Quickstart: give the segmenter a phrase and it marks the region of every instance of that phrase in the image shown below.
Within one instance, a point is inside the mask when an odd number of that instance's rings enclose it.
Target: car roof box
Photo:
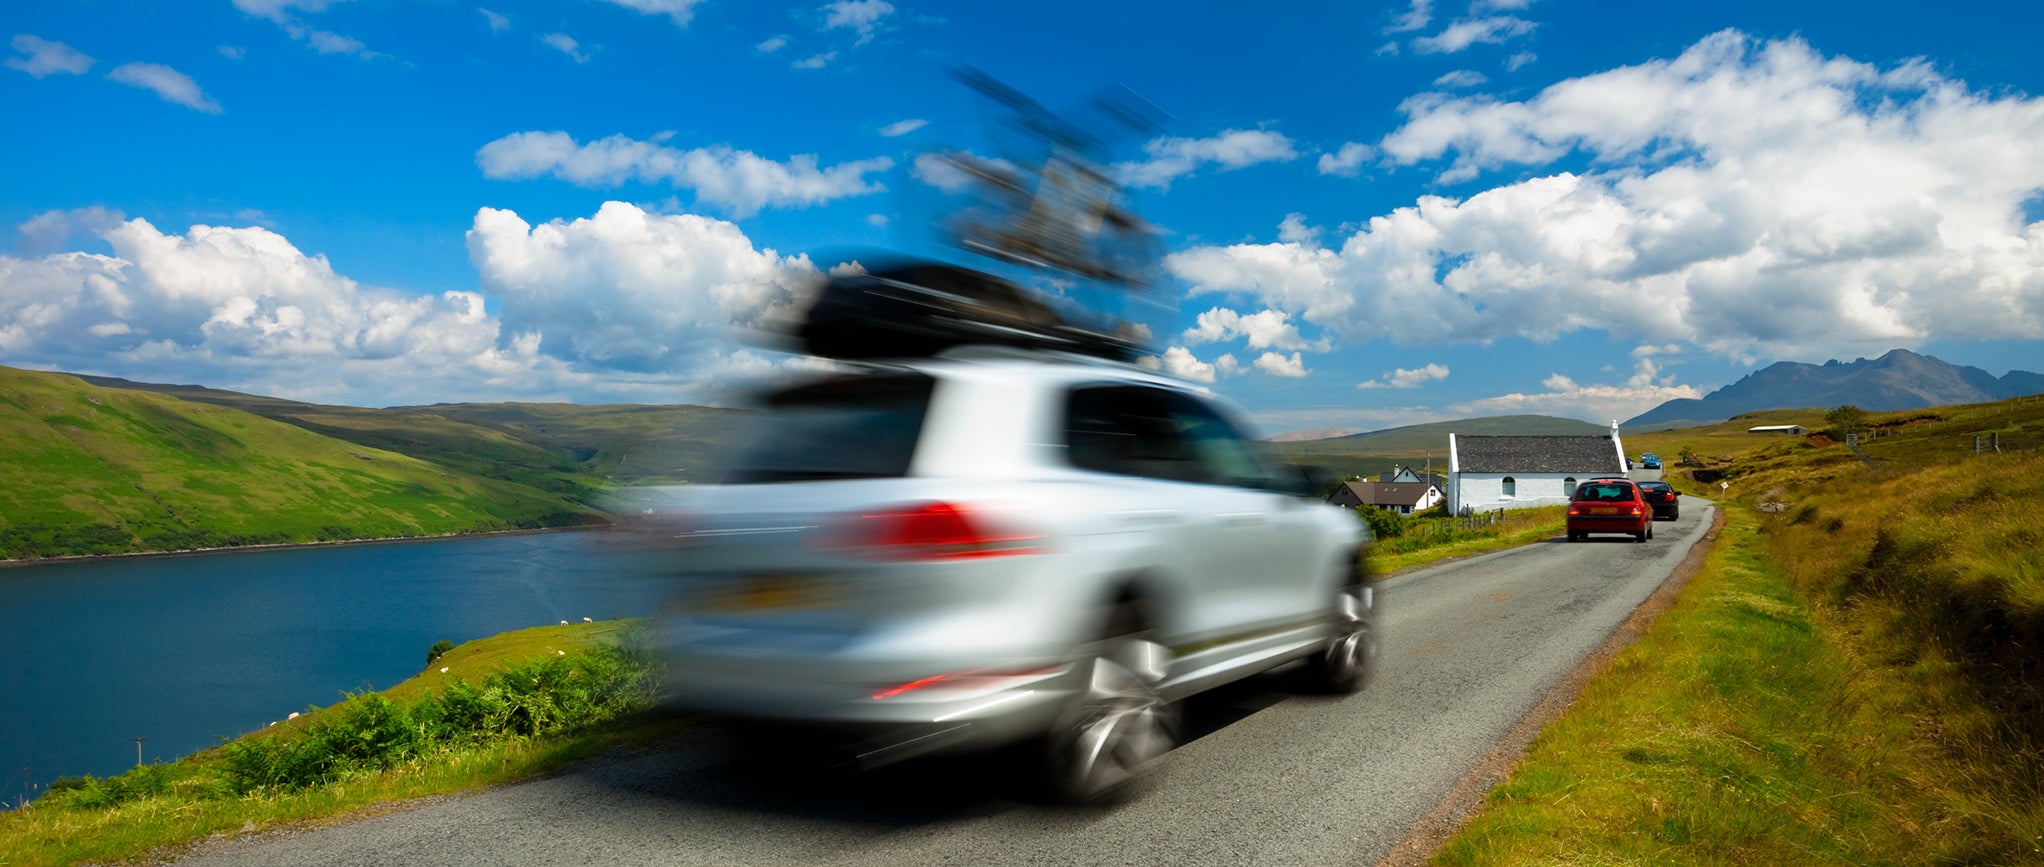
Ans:
[[[990,274],[944,263],[916,262],[830,279],[795,328],[795,337],[811,355],[846,360],[929,357],[958,346],[987,345],[1063,351],[1124,361],[1134,358],[1139,347],[1124,337],[1076,325],[1028,289]]]

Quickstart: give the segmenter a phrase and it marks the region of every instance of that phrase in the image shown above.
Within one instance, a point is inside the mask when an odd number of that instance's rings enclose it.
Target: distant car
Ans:
[[[783,746],[822,751],[857,768],[929,753],[1024,745],[1041,780],[1059,800],[1086,801],[1113,791],[1173,744],[1176,703],[1202,691],[1297,660],[1314,689],[1348,694],[1368,683],[1376,648],[1374,596],[1360,562],[1369,531],[1347,510],[1325,504],[1319,479],[1271,456],[1201,389],[1127,363],[1011,347],[958,346],[923,357],[878,359],[766,394],[756,435],[722,484],[665,489],[645,520],[676,582],[654,636],[667,665],[672,704],[735,722],[741,730],[787,733]]]
[[[1658,455],[1650,453],[1643,453],[1640,457],[1641,466],[1646,469],[1653,469],[1657,470],[1662,468],[1662,462]]]
[[[1679,520],[1679,496],[1669,483],[1655,480],[1637,481],[1643,497],[1652,509],[1656,520],[1664,517],[1669,520]]]
[[[1628,479],[1601,478],[1587,481],[1577,486],[1568,508],[1565,527],[1568,540],[1572,542],[1586,540],[1592,533],[1620,533],[1634,536],[1635,540],[1642,543],[1653,537],[1654,512],[1642,497],[1638,484]]]

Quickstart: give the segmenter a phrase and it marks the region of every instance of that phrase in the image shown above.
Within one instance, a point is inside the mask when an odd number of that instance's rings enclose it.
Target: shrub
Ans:
[[[426,665],[430,666],[455,646],[451,641],[443,639],[433,644],[429,649],[426,660]]]
[[[241,793],[270,788],[291,789],[322,784],[354,772],[389,768],[445,744],[479,744],[499,739],[531,737],[610,720],[650,705],[659,678],[652,657],[641,641],[628,638],[618,646],[601,648],[577,658],[551,657],[492,674],[476,685],[453,677],[441,691],[401,705],[379,694],[358,694],[326,712],[301,733],[284,732],[227,743],[223,768],[229,789]]]
[[[1355,511],[1370,528],[1375,538],[1381,540],[1393,539],[1404,534],[1410,526],[1410,519],[1405,515],[1395,512],[1370,506],[1358,506]]]

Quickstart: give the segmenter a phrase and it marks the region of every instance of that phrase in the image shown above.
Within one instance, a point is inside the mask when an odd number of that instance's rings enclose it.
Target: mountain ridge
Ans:
[[[1699,399],[1685,398],[1667,401],[1624,422],[1621,427],[1667,429],[1718,423],[1754,411],[1808,407],[1833,407],[1848,404],[1870,411],[1889,411],[1995,401],[2044,391],[2044,375],[2015,369],[1999,378],[1977,367],[1954,365],[1936,358],[1897,348],[1875,359],[1859,358],[1849,363],[1833,359],[1821,365],[1779,360]]]

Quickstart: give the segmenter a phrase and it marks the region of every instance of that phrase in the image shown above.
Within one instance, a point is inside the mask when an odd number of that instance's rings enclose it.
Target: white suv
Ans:
[[[1295,467],[1274,460],[1206,396],[1186,385],[1131,365],[1056,353],[961,347],[925,359],[852,365],[851,371],[775,392],[724,484],[663,489],[653,523],[681,580],[655,631],[677,706],[741,719],[801,723],[794,730],[848,746],[851,759],[868,766],[926,752],[1022,743],[1042,749],[1042,776],[1060,798],[1084,802],[1114,790],[1173,743],[1177,700],[1298,659],[1316,688],[1351,693],[1368,683],[1376,645],[1372,590],[1360,565],[1368,530]]]

